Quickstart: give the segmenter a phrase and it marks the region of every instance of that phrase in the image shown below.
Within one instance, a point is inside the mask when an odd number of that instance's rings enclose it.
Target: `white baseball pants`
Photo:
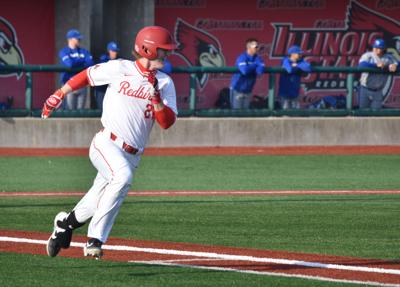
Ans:
[[[105,243],[111,231],[112,227],[121,205],[129,190],[133,179],[134,173],[140,161],[140,155],[133,155],[126,152],[115,142],[110,139],[110,134],[105,132],[98,132],[95,136],[91,144],[89,153],[91,162],[98,171],[92,187],[74,208],[76,219],[80,222],[85,222],[92,217],[88,229],[88,237],[97,239]]]

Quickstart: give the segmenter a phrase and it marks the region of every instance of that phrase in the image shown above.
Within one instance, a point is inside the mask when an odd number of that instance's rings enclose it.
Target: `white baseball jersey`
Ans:
[[[153,105],[149,99],[150,95],[149,91],[152,87],[146,76],[147,70],[136,61],[123,60],[113,60],[90,67],[87,71],[87,75],[91,86],[109,85],[108,86],[103,103],[103,113],[101,119],[103,126],[125,142],[143,152],[151,130],[154,123],[154,116]],[[164,104],[170,108],[177,114],[175,87],[171,78],[163,72],[157,71],[156,76],[161,98]]]

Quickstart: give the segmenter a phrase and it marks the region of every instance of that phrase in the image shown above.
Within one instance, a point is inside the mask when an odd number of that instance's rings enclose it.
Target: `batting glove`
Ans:
[[[161,103],[162,101],[158,85],[158,80],[156,77],[154,72],[150,72],[147,78],[148,78],[149,83],[152,84],[153,88],[150,92],[151,94],[150,101],[151,101],[153,105],[157,105]]]
[[[63,100],[65,95],[62,91],[63,90],[59,89],[56,91],[48,98],[44,104],[42,111],[41,117],[44,119],[48,118],[52,112],[60,106]]]

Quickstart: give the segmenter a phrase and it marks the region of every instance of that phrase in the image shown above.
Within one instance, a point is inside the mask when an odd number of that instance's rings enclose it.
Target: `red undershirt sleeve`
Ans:
[[[87,75],[87,69],[86,69],[75,75],[69,80],[65,83],[68,84],[70,86],[73,91],[80,89],[89,85],[89,81]]]
[[[167,129],[173,125],[176,119],[176,115],[172,109],[165,105],[163,109],[159,111],[155,111],[155,117],[160,126],[164,129]]]

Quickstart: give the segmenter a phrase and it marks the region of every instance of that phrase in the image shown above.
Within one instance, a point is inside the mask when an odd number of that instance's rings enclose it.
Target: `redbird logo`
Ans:
[[[388,52],[392,53],[396,58],[400,58],[398,52],[390,47],[396,47],[400,38],[400,22],[365,6],[356,1],[351,1],[348,7],[345,20],[340,27],[325,27],[316,21],[315,27],[309,28],[295,28],[292,23],[272,23],[275,30],[270,57],[274,59],[285,57],[289,47],[295,44],[300,46],[305,52],[306,59],[315,65],[328,66],[349,66],[354,67],[358,65],[359,57],[368,50],[375,39],[380,38],[384,38],[389,48]],[[322,73],[319,74],[310,74],[305,80],[305,89],[309,91],[316,90],[342,90],[346,88],[346,74]],[[385,96],[389,93],[392,86],[393,77],[390,77],[388,82],[384,91]]]
[[[149,89],[145,90],[145,87],[141,85],[138,89],[134,90],[135,89],[131,89],[130,83],[126,81],[124,81],[120,83],[120,88],[118,92],[118,93],[122,94],[126,96],[133,97],[141,99],[149,99],[151,96],[151,92],[150,94]]]

